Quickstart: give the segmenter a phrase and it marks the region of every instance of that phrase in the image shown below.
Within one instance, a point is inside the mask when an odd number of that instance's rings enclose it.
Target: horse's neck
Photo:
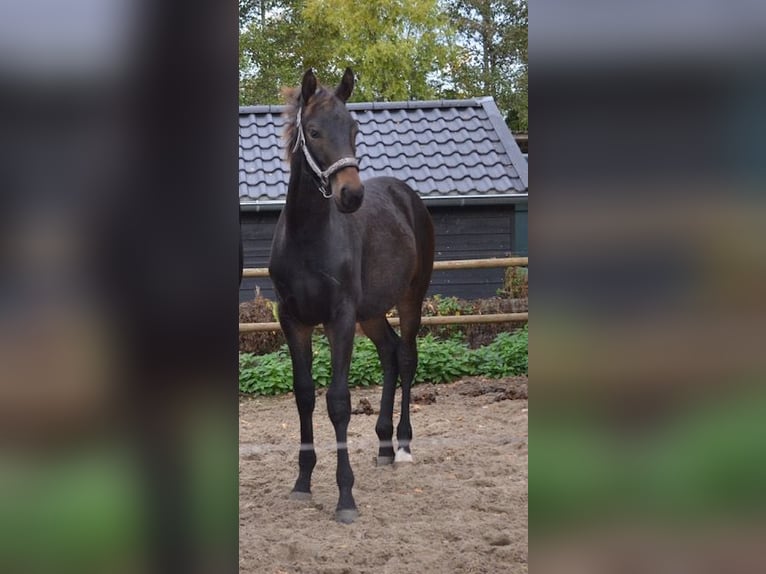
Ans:
[[[327,223],[330,213],[332,199],[325,198],[320,191],[316,181],[302,158],[294,158],[291,165],[290,177],[285,207],[287,226],[291,232],[308,231],[314,228],[324,227]]]

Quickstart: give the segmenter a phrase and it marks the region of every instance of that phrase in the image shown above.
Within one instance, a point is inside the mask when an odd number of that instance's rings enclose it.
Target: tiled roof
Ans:
[[[452,100],[375,103],[350,103],[348,107],[359,123],[357,152],[362,179],[380,175],[390,175],[404,180],[426,199],[449,198],[464,198],[468,201],[478,198],[526,193],[528,188],[527,164],[491,97],[472,100]],[[242,107],[239,114],[239,197],[242,204],[271,204],[284,202],[288,179],[288,166],[284,159],[284,144],[281,137],[284,120],[281,116],[284,106],[271,105]]]

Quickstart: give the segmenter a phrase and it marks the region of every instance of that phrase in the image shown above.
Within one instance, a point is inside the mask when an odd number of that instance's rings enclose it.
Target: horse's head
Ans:
[[[287,113],[286,137],[288,144],[288,161],[296,152],[305,155],[307,163],[318,179],[320,189],[326,197],[332,196],[339,210],[345,213],[355,212],[361,205],[364,194],[364,187],[360,179],[355,153],[355,140],[357,132],[357,124],[344,104],[350,96],[354,86],[353,72],[347,68],[338,87],[333,92],[319,85],[313,72],[310,68],[304,75],[300,90],[288,91],[288,97],[291,101]]]

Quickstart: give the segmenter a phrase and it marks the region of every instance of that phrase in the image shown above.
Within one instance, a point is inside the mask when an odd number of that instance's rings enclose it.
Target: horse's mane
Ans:
[[[288,163],[291,162],[296,141],[297,135],[296,123],[297,113],[301,103],[301,87],[282,88],[282,97],[286,105],[283,115],[285,119],[283,134],[283,138],[286,144],[286,149],[285,158]],[[323,86],[318,85],[316,90],[309,103],[303,113],[304,116],[309,113],[315,108],[325,103],[330,102],[335,97],[332,91]]]

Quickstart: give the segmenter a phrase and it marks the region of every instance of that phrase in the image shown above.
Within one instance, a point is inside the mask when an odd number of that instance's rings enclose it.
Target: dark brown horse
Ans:
[[[339,86],[333,91],[318,85],[312,70],[306,71],[300,88],[288,91],[285,135],[290,172],[287,200],[275,229],[269,270],[278,298],[279,319],[292,357],[294,391],[300,418],[301,446],[299,457],[299,475],[290,496],[295,499],[309,499],[312,472],[316,462],[312,423],[315,395],[312,373],[312,333],[315,325],[323,324],[331,349],[332,380],[326,394],[328,412],[336,433],[338,501],[335,519],[350,524],[358,515],[352,491],[354,481],[346,440],[351,408],[348,378],[356,322],[376,345],[384,375],[380,414],[375,428],[379,439],[378,465],[411,460],[410,390],[417,365],[416,335],[420,326],[421,304],[429,285],[434,255],[433,222],[419,196],[404,182],[387,176],[360,181],[355,152],[356,122],[345,106],[354,86],[353,72],[347,68]],[[397,427],[397,453],[392,442],[395,386],[400,377],[402,392],[401,418]],[[401,337],[393,330],[385,314],[396,305],[401,319]]]

